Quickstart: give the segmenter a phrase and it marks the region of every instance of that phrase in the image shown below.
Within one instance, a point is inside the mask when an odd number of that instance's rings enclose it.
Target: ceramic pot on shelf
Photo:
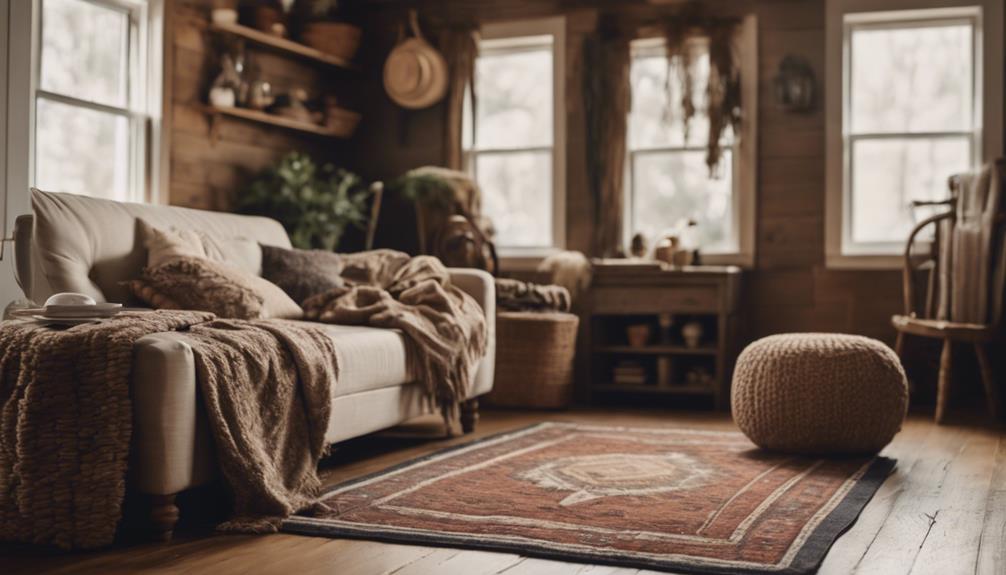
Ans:
[[[687,323],[683,326],[681,331],[686,347],[693,349],[698,348],[701,344],[704,331],[702,324],[696,321],[692,321]]]
[[[635,325],[631,325],[626,328],[626,333],[629,346],[634,347],[644,347],[648,344],[651,337],[651,327],[647,324],[637,324]]]

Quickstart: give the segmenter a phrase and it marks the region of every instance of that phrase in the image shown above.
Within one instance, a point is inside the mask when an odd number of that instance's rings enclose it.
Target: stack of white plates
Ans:
[[[20,310],[14,313],[18,316],[28,317],[38,322],[53,325],[77,325],[96,322],[112,317],[122,311],[122,304],[116,303],[98,303],[89,305],[47,305],[42,308]]]

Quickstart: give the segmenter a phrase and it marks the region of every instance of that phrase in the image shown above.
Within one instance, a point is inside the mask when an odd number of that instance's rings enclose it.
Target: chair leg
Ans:
[[[985,389],[988,406],[989,411],[993,418],[999,418],[1001,411],[1001,407],[999,395],[998,384],[995,378],[990,358],[989,358],[984,344],[980,342],[975,342],[975,349],[981,374],[982,381]]]
[[[895,347],[895,351],[904,366],[904,359],[903,355],[904,349],[904,341],[905,337],[903,332],[898,331],[896,337]]]
[[[935,412],[935,422],[939,424],[943,423],[949,401],[950,383],[952,375],[952,341],[945,338],[940,359],[940,366],[938,380],[936,409]]]
[[[460,421],[463,433],[467,434],[473,432],[479,419],[478,409],[479,405],[477,399],[469,399],[461,404]]]
[[[156,538],[166,542],[172,539],[174,529],[179,517],[179,510],[175,503],[176,495],[171,493],[170,495],[153,495],[151,499],[151,506],[150,517]]]

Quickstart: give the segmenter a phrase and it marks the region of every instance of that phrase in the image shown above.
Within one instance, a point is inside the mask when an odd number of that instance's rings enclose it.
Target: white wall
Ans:
[[[33,2],[21,0],[0,0],[0,84],[0,172],[0,230],[6,238],[13,232],[13,221],[18,215],[30,213],[29,190],[30,183],[31,107],[30,89],[31,73],[31,39]],[[8,244],[4,259],[0,264],[0,309],[21,295],[14,279],[13,245]]]

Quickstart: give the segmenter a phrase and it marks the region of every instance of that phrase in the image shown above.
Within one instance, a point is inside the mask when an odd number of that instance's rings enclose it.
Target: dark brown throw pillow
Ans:
[[[248,319],[267,318],[300,319],[304,311],[279,288],[264,279],[206,259],[182,256],[173,258],[162,264],[152,268],[145,268],[140,279],[128,283],[135,296],[156,308],[208,311],[225,318]]]
[[[321,250],[286,249],[273,246],[262,245],[262,276],[266,279],[282,288],[299,305],[312,296],[327,292],[335,288],[343,287],[344,283],[340,275],[344,268],[343,259],[339,254]]]

